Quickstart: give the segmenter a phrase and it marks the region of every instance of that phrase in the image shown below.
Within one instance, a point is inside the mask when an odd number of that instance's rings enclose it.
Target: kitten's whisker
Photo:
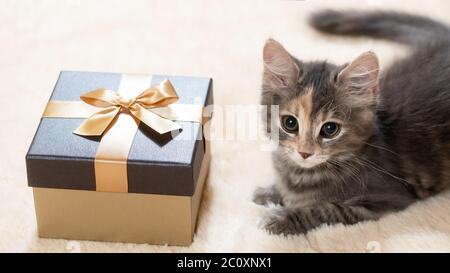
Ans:
[[[366,142],[362,142],[365,144],[372,147],[384,150],[389,152],[395,155],[399,156],[401,155],[387,148],[380,146],[372,144]]]
[[[361,185],[361,187],[365,189],[366,188],[366,184],[363,181],[359,175],[361,174],[360,169],[358,168],[356,168],[345,161],[339,161],[332,159],[331,158],[330,163],[334,166],[335,166],[339,167],[348,172],[348,176],[349,175]]]
[[[366,188],[366,184],[363,181],[360,176],[361,173],[359,168],[354,167],[353,165],[349,164],[349,162],[344,161],[339,163],[340,164],[341,164],[343,168],[349,171],[351,176],[354,177],[364,189]]]
[[[365,159],[361,157],[359,157],[355,155],[359,160],[361,160],[371,166],[373,170],[376,170],[388,175],[395,179],[396,179],[402,182],[406,185],[409,185],[410,183],[410,182],[406,180],[394,175],[388,171],[384,169],[378,165]],[[365,165],[368,167],[370,166]]]
[[[330,172],[334,174],[333,175],[337,177],[342,183],[335,183],[336,186],[337,184],[343,196],[345,196],[344,184],[345,186],[346,184],[346,182],[344,178],[340,175],[338,171],[334,171],[333,169],[329,169]],[[334,181],[333,179],[332,181]]]
[[[360,179],[355,171],[355,169],[352,169],[347,165],[343,162],[340,162],[333,159],[331,159],[330,162],[332,165],[333,166],[338,167],[349,172],[348,174],[356,180],[363,186],[364,186],[363,182]],[[335,170],[340,174],[338,176],[342,177],[341,181],[343,181],[343,184],[347,185],[350,182],[341,175],[339,170]],[[337,175],[335,172],[330,169],[335,175]]]

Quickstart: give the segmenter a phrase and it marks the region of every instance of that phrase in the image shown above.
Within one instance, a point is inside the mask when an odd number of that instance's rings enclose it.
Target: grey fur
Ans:
[[[277,188],[273,185],[267,188],[259,187],[255,190],[254,195],[253,202],[260,205],[268,205],[270,204],[281,205],[283,204],[283,200],[281,195]]]
[[[348,114],[349,126],[361,127],[362,136],[354,136],[352,145],[342,144],[347,150],[334,155],[329,162],[310,169],[303,169],[287,155],[287,149],[282,144],[272,156],[280,182],[265,190],[260,189],[255,192],[254,201],[259,204],[277,203],[283,205],[271,211],[264,220],[264,226],[269,232],[277,234],[302,234],[323,224],[352,224],[366,220],[375,220],[387,213],[402,210],[417,200],[436,194],[448,188],[450,183],[450,36],[448,27],[429,19],[401,13],[383,12],[364,13],[354,12],[323,11],[313,15],[310,22],[313,27],[325,33],[353,36],[362,35],[393,40],[411,46],[413,51],[407,58],[397,61],[383,72],[380,78],[378,104],[365,107],[374,112],[374,118],[367,124],[361,118],[362,109],[352,109]],[[301,72],[296,86],[275,88],[263,82],[262,104],[283,106],[300,96],[306,87],[313,87],[314,93],[313,97],[314,113],[340,99],[345,102],[345,97],[339,98],[335,86],[336,76],[345,66],[338,66],[325,62],[302,62],[294,58]],[[268,112],[264,117],[269,129],[273,119]],[[290,138],[287,134],[280,130],[280,142]],[[351,141],[350,135],[346,141]]]

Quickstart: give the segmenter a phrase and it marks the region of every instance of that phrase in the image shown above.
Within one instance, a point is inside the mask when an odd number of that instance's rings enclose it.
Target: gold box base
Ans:
[[[86,240],[137,243],[163,244],[185,246],[191,245],[195,229],[197,216],[209,163],[209,157],[204,157],[194,196],[180,196],[127,193],[116,193],[74,190],[39,188],[33,188],[34,198],[39,237],[54,238],[76,240]]]

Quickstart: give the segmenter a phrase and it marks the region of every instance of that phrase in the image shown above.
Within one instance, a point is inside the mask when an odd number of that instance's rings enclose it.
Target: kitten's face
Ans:
[[[299,87],[299,93],[300,94],[280,105],[279,117],[275,120],[280,131],[280,148],[284,149],[283,153],[302,168],[312,168],[328,161],[338,160],[344,158],[356,150],[360,149],[372,132],[373,113],[372,109],[353,109],[356,113],[352,113],[352,109],[344,104],[346,102],[339,99],[335,100],[332,96],[327,97],[326,93],[333,93],[337,90],[315,90],[314,86]],[[329,88],[334,89],[331,83]]]
[[[378,75],[378,62],[374,53],[366,53],[362,55],[349,65],[340,67],[323,62],[302,63],[290,56],[281,45],[270,39],[266,44],[264,52],[265,69],[263,87],[263,104],[274,104],[279,105],[279,117],[270,117],[270,122],[274,122],[279,128],[280,143],[278,151],[282,158],[302,168],[310,169],[321,165],[327,162],[331,163],[340,161],[351,156],[353,152],[361,148],[372,134]]]

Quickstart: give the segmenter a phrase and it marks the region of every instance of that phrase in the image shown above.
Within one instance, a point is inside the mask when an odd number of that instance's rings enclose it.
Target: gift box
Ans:
[[[197,216],[210,159],[209,146],[204,134],[213,101],[212,90],[212,80],[208,78],[161,75],[137,75],[109,73],[64,71],[60,74],[26,157],[28,183],[33,190],[39,237],[51,238],[179,245],[188,245],[192,242]]]

